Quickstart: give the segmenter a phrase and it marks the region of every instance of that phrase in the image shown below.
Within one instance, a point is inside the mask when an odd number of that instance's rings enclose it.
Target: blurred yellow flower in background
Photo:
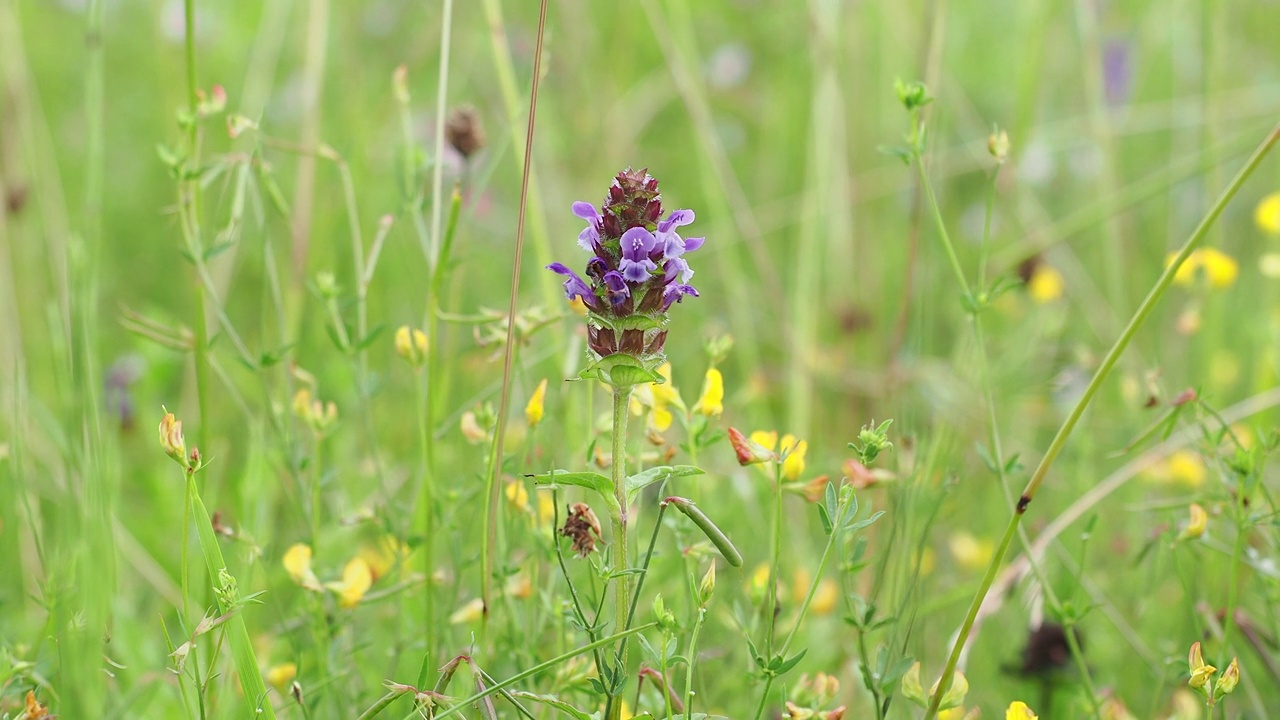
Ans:
[[[374,580],[385,575],[399,563],[403,564],[411,551],[408,545],[388,533],[378,538],[364,543],[359,550],[359,555],[369,567]]]
[[[297,667],[296,663],[290,662],[274,665],[266,671],[265,676],[267,683],[274,687],[279,691],[283,691],[296,677],[297,673]]]
[[[1266,196],[1256,205],[1254,218],[1257,226],[1265,232],[1276,235],[1280,235],[1280,190]]]
[[[1207,247],[1195,250],[1179,268],[1174,278],[1175,283],[1186,286],[1194,285],[1197,278],[1202,272],[1210,287],[1218,289],[1229,287],[1239,275],[1239,266],[1236,260],[1229,255],[1215,248]],[[1172,265],[1177,253],[1170,253],[1166,258],[1166,267]]]
[[[321,587],[311,567],[312,553],[310,546],[302,543],[298,543],[291,546],[286,552],[283,558],[283,565],[295,583],[309,590],[320,591]]]
[[[796,481],[805,468],[805,456],[807,452],[807,441],[797,439],[791,435],[785,435],[780,442],[779,453],[785,455],[782,465],[782,475],[785,480]]]
[[[483,617],[484,603],[480,598],[474,598],[462,606],[450,616],[449,621],[452,624],[467,624],[477,622]]]
[[[991,539],[980,539],[967,532],[962,531],[953,534],[948,541],[949,550],[953,558],[961,568],[970,571],[980,570],[986,568],[994,555],[995,544]]]
[[[354,607],[361,601],[373,582],[373,573],[367,562],[361,557],[357,556],[349,561],[344,568],[342,581],[329,582],[326,586],[337,595],[340,607],[348,609]]]
[[[525,512],[528,508],[528,504],[529,496],[528,491],[522,482],[517,479],[507,483],[505,490],[505,495],[511,507],[519,512]]]
[[[1051,265],[1040,263],[1036,267],[1027,283],[1027,290],[1029,295],[1035,302],[1043,304],[1049,303],[1059,299],[1063,296],[1065,288],[1065,280],[1061,273]]]

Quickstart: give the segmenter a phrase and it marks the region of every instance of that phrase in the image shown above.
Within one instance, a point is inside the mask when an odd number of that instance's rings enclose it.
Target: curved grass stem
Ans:
[[[1209,230],[1246,180],[1280,139],[1280,123],[1269,132],[1253,154],[1224,190],[1153,286],[1103,360],[1083,393],[1050,444],[1019,499],[999,545],[988,566],[978,591],[974,597],[953,646],[924,719],[931,720],[937,715],[942,698],[949,688],[963,648],[982,605],[1026,511],[1082,415],[1139,329],[1167,290],[1178,270],[1202,243]]]

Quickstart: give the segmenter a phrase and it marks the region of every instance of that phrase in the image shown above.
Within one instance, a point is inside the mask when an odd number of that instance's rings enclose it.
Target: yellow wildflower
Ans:
[[[1039,263],[1036,267],[1027,283],[1027,292],[1036,303],[1046,304],[1059,299],[1064,295],[1065,281],[1061,273],[1055,268],[1047,264]]]
[[[820,581],[810,608],[813,613],[820,616],[829,614],[836,608],[839,598],[839,590],[836,583],[832,580],[828,578]]]
[[[1205,688],[1211,677],[1217,671],[1215,667],[1204,662],[1202,652],[1201,644],[1198,640],[1190,648],[1188,659],[1190,678],[1187,684],[1194,689]]]
[[[36,720],[51,717],[48,712],[48,708],[37,700],[34,691],[29,691],[25,697],[25,707],[23,717],[29,720]]]
[[[477,622],[483,617],[484,603],[480,598],[475,598],[463,605],[450,616],[449,620],[451,624],[467,624]]]
[[[317,591],[321,589],[319,582],[311,568],[312,550],[309,545],[298,543],[291,546],[286,552],[283,558],[283,565],[294,582],[307,589]]]
[[[384,576],[397,565],[405,562],[411,551],[408,545],[391,535],[387,534],[373,541],[365,543],[359,550],[359,554],[368,566],[375,581],[380,577]]]
[[[778,435],[776,431],[755,431],[750,434],[749,439],[753,442],[765,448],[766,450],[773,451],[777,445]]]
[[[537,509],[538,521],[540,525],[545,525],[551,523],[555,515],[555,506],[550,493],[544,492],[538,494],[537,505]]]
[[[539,384],[525,407],[525,415],[529,425],[533,427],[537,426],[544,417],[544,407],[545,397],[548,381],[544,377]]]
[[[782,463],[782,475],[785,480],[796,481],[805,468],[805,457],[807,450],[807,441],[797,439],[791,435],[785,435],[780,442],[780,453],[786,455]]]
[[[723,412],[723,402],[724,392],[723,379],[719,370],[715,368],[709,368],[706,372],[704,384],[701,396],[694,410],[707,417],[720,416]]]
[[[1208,517],[1207,513],[1203,507],[1196,503],[1192,503],[1189,507],[1189,514],[1190,518],[1187,526],[1179,535],[1179,540],[1186,540],[1198,538],[1203,535],[1206,529]]]
[[[967,532],[959,532],[952,535],[949,541],[949,549],[952,556],[960,567],[969,571],[984,569],[989,564],[994,553],[995,546],[993,541],[989,539],[980,539]]]
[[[425,362],[428,349],[428,340],[426,334],[421,330],[404,325],[395,332],[394,343],[396,353],[414,367],[419,367]]]
[[[520,599],[528,599],[532,594],[532,583],[527,573],[522,571],[508,578],[505,587],[505,591],[508,596]]]
[[[1256,206],[1254,218],[1259,228],[1268,233],[1275,234],[1280,234],[1280,190],[1265,196]]]
[[[340,607],[345,608],[353,608],[361,601],[373,582],[373,573],[367,562],[361,557],[357,556],[348,562],[344,568],[342,581],[328,583],[327,587],[337,594]]]
[[[265,678],[266,682],[281,692],[296,678],[297,672],[297,663],[289,662],[273,666],[266,671]]]
[[[1166,460],[1166,468],[1169,479],[1193,486],[1200,486],[1204,481],[1207,473],[1202,457],[1194,451],[1183,449],[1175,452]]]
[[[919,556],[918,571],[920,576],[928,576],[934,570],[936,563],[936,554],[932,547],[925,547]]]
[[[1237,261],[1229,255],[1215,248],[1207,247],[1195,250],[1179,268],[1174,279],[1175,283],[1188,286],[1194,284],[1200,271],[1202,271],[1210,287],[1221,289],[1230,286],[1238,276],[1239,268]],[[1166,259],[1166,266],[1172,265],[1177,253],[1170,253]]]
[[[576,314],[580,316],[586,316],[587,310],[585,303],[579,295],[575,295],[569,302],[570,309]]]
[[[527,489],[521,481],[514,480],[506,484],[505,490],[505,494],[510,505],[519,512],[525,512],[528,508],[528,503],[529,497]]]
[[[1008,706],[1005,716],[1006,720],[1038,720],[1038,716],[1022,701],[1014,701]]]

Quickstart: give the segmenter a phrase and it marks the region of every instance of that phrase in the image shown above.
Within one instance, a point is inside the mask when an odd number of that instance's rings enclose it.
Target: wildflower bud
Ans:
[[[182,422],[176,418],[173,413],[166,412],[159,425],[159,436],[162,449],[172,458],[186,469],[190,467],[182,429]]]
[[[327,299],[335,298],[340,292],[340,288],[337,283],[335,276],[332,272],[319,272],[315,278],[315,288],[321,296]]]
[[[702,578],[699,587],[698,593],[700,605],[705,607],[710,600],[714,592],[716,581],[716,564],[713,558],[706,572]]]
[[[445,136],[448,142],[464,159],[469,158],[484,147],[486,138],[479,114],[474,107],[463,106],[455,109],[451,112],[447,120],[445,130]]]
[[[657,594],[653,602],[652,609],[656,620],[663,629],[675,629],[675,618],[673,613],[667,609],[663,600],[660,594]]]
[[[988,138],[988,148],[989,152],[999,166],[1006,162],[1010,146],[1009,138],[1005,130],[997,128]]]
[[[460,428],[464,437],[468,443],[475,445],[484,442],[487,437],[487,433],[478,423],[476,412],[470,411],[465,411],[461,417],[460,422]]]
[[[707,370],[701,396],[693,411],[708,417],[720,416],[723,412],[723,398],[724,394],[723,379],[719,370],[713,367]]]
[[[809,708],[801,707],[791,701],[787,701],[784,706],[785,710],[783,717],[787,720],[813,720],[816,716],[815,711]]]
[[[462,606],[452,614],[449,619],[450,623],[455,625],[464,624],[471,624],[480,620],[485,615],[484,601],[480,598],[474,598]]]
[[[1189,512],[1190,518],[1187,526],[1178,536],[1178,540],[1188,540],[1198,538],[1204,534],[1207,526],[1207,513],[1203,507],[1196,503],[1192,503],[1189,507]]]
[[[1214,690],[1214,695],[1215,699],[1219,699],[1226,695],[1231,693],[1239,682],[1240,674],[1238,659],[1234,657],[1215,685]]]
[[[544,406],[545,396],[548,382],[546,378],[542,379],[529,400],[525,408],[525,413],[526,419],[530,427],[535,427],[540,423],[544,416]]]
[[[826,488],[829,483],[829,478],[825,474],[803,483],[790,483],[783,487],[786,490],[802,496],[809,502],[821,502],[825,496]]]
[[[1215,667],[1204,662],[1201,647],[1201,643],[1197,641],[1190,648],[1188,661],[1190,676],[1188,684],[1193,689],[1204,691],[1212,675],[1217,671]]]
[[[821,720],[843,720],[846,710],[846,706],[841,706],[821,714]]]
[[[895,83],[896,93],[899,101],[908,112],[913,112],[932,102],[933,98],[929,96],[926,86],[922,82],[916,81],[904,82],[898,79]]]
[[[406,325],[399,328],[396,332],[394,340],[396,353],[414,368],[420,367],[425,363],[428,349],[428,338],[423,331]]]
[[[297,704],[301,706],[305,704],[304,701],[303,689],[299,682],[295,680],[290,684],[290,694]]]
[[[893,420],[887,420],[877,426],[874,420],[869,424],[862,427],[859,434],[857,442],[848,445],[859,454],[861,462],[869,468],[881,453],[893,447],[892,443],[887,438],[887,431]]]
[[[760,444],[742,434],[738,429],[730,427],[728,431],[729,440],[737,456],[738,463],[742,466],[771,462],[777,459],[774,453]]]
[[[187,468],[193,472],[200,470],[203,466],[202,456],[197,446],[193,446],[189,454]]]
[[[963,673],[958,670],[954,672],[950,686],[942,698],[939,709],[944,710],[960,706],[963,702],[969,688],[967,680]],[[937,693],[938,689],[938,685],[936,682],[930,692],[931,696]]]
[[[407,105],[410,101],[410,93],[408,85],[408,73],[407,66],[403,65],[399,65],[394,69],[392,79],[393,95],[397,102],[403,105]]]
[[[236,139],[247,130],[258,128],[257,122],[243,115],[237,113],[227,114],[226,120],[226,124],[228,136],[232,139]]]
[[[901,692],[904,697],[922,707],[927,707],[928,703],[928,699],[925,694],[920,680],[921,664],[916,661],[907,671],[903,676],[901,682]]]

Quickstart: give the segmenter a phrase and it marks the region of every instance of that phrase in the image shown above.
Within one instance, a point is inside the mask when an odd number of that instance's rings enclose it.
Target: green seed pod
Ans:
[[[664,500],[664,504],[672,504],[692,520],[693,522],[716,547],[729,564],[734,567],[741,567],[743,562],[742,556],[729,539],[690,499],[679,497],[669,497]]]

